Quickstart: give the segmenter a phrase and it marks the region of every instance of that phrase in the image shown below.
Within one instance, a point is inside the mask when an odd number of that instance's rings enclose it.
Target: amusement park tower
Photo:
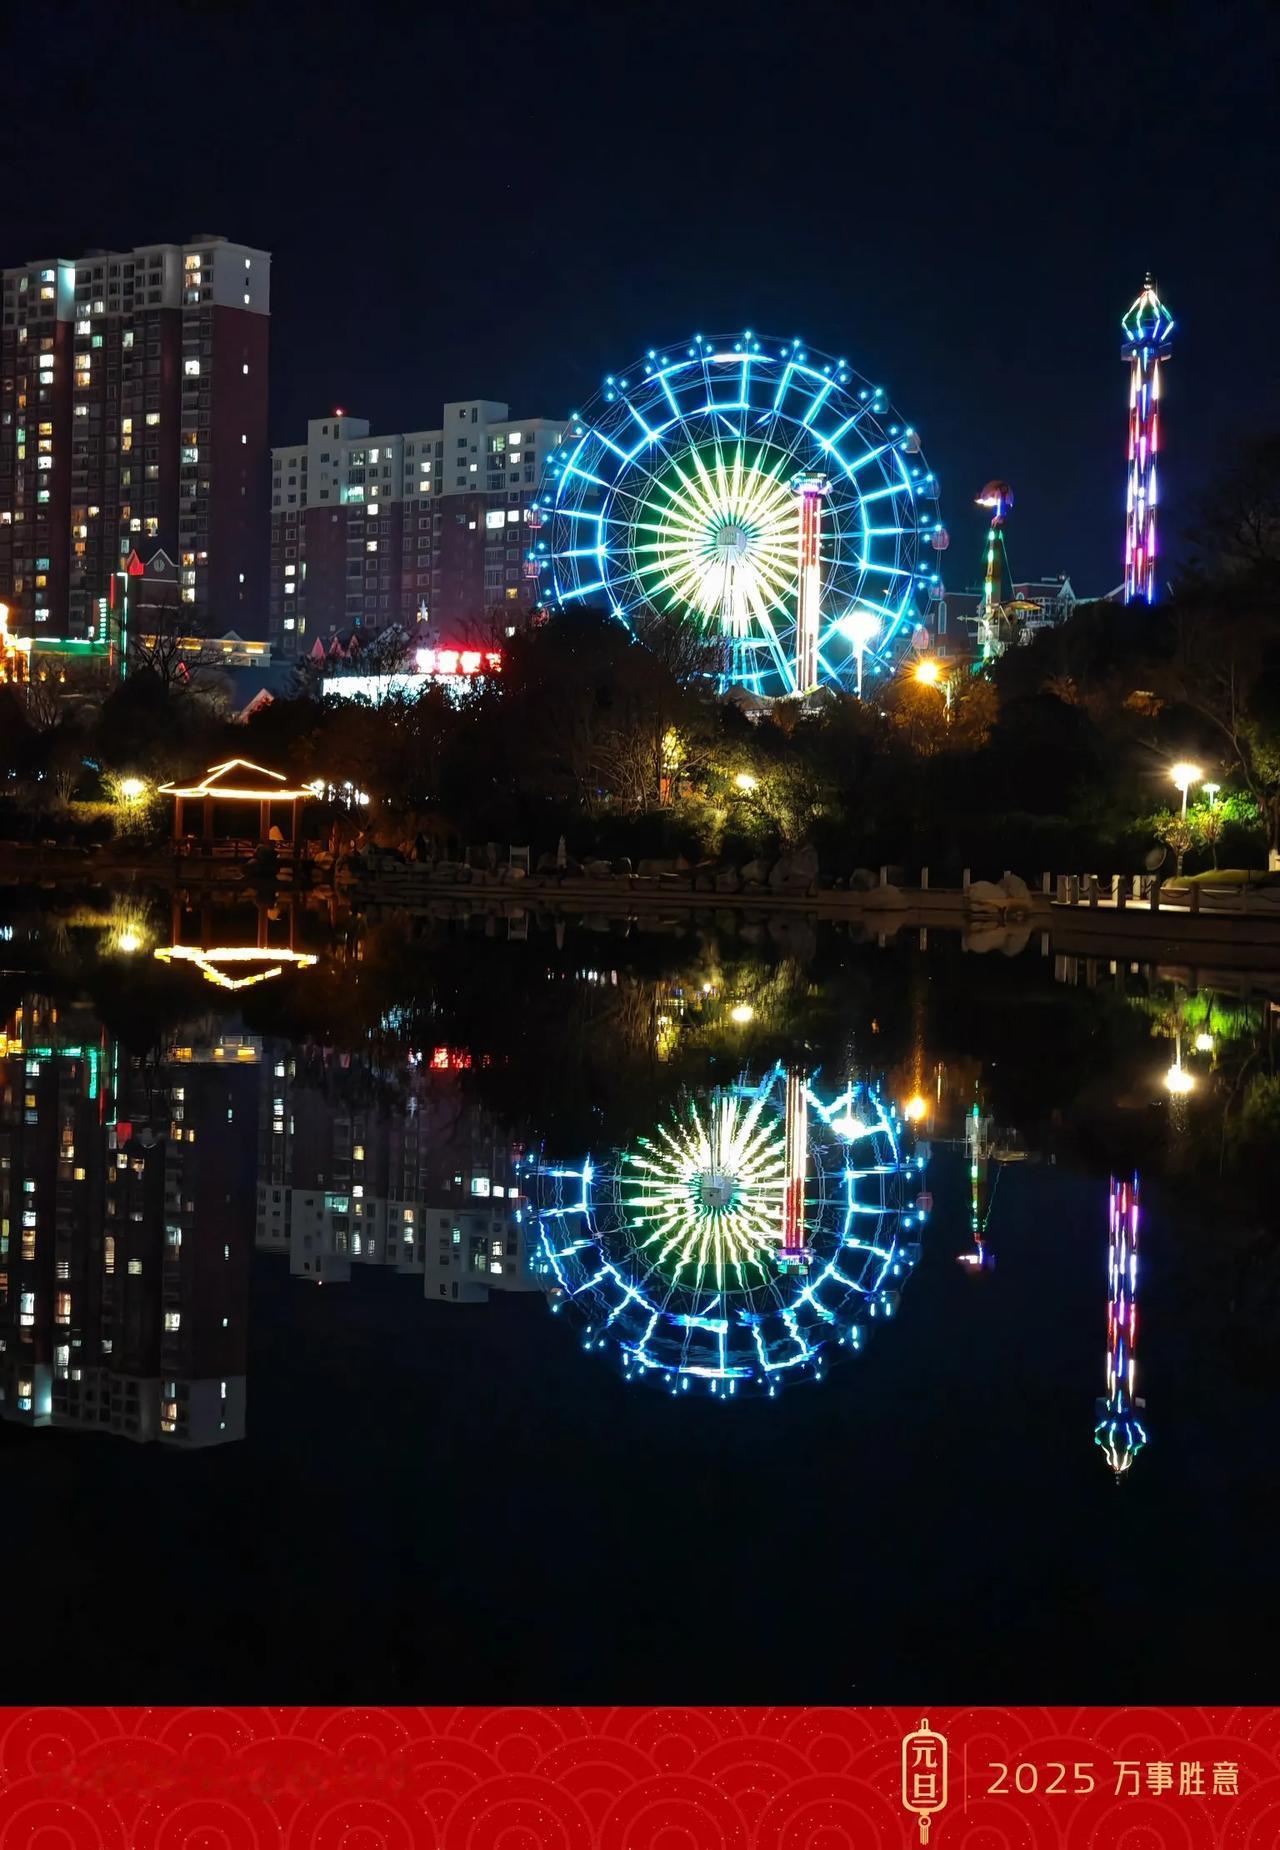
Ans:
[[[1102,1448],[1117,1481],[1121,1481],[1148,1438],[1139,1413],[1145,1411],[1145,1400],[1135,1394],[1137,1326],[1139,1211],[1138,1177],[1135,1173],[1132,1182],[1111,1178],[1109,1193],[1108,1303],[1107,1319],[1106,1392],[1095,1404],[1095,1443]]]
[[[1157,522],[1156,513],[1158,497],[1157,466],[1162,363],[1169,358],[1174,319],[1160,299],[1154,277],[1148,271],[1142,290],[1122,320],[1122,357],[1130,362],[1130,386],[1124,577],[1124,601],[1153,603],[1156,597]]]
[[[799,503],[799,546],[795,660],[796,693],[808,693],[818,685],[822,586],[821,579],[821,516],[823,499],[830,491],[829,478],[824,474],[801,473],[791,485]]]
[[[984,486],[975,504],[992,512],[985,548],[983,593],[978,622],[978,637],[981,660],[984,665],[1000,655],[1008,630],[1008,623],[1002,603],[1003,582],[1008,569],[1004,533],[1004,527],[1014,499],[1012,489],[1006,481],[994,480]]]

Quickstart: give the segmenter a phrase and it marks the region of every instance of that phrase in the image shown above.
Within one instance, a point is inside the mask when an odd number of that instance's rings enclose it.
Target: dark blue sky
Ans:
[[[1280,389],[1267,324],[1277,293],[1275,74],[1280,14],[1262,0],[1202,6],[853,4],[530,3],[430,10],[143,3],[129,7],[50,5],[28,53],[8,63],[0,140],[7,179],[2,261],[218,230],[273,251],[272,435],[285,442],[336,401],[390,429],[434,424],[444,398],[480,394],[507,400],[518,414],[562,414],[647,346],[746,325],[844,354],[920,428],[954,540],[946,563],[952,589],[977,578],[982,526],[972,495],[997,474],[1016,488],[1007,546],[1017,576],[1069,570],[1079,591],[1099,592],[1118,582],[1125,400],[1117,321],[1151,266],[1179,323],[1165,409],[1171,527],[1240,433],[1280,426]]]

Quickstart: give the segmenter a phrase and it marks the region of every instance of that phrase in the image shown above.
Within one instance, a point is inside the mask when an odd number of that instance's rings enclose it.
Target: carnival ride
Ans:
[[[1106,1394],[1098,1398],[1095,1408],[1095,1443],[1101,1447],[1118,1483],[1126,1474],[1149,1437],[1138,1414],[1145,1411],[1145,1401],[1135,1393],[1137,1330],[1139,1212],[1138,1178],[1136,1173],[1130,1182],[1111,1177],[1109,1191],[1109,1220]]]
[[[1130,366],[1124,565],[1124,603],[1156,601],[1158,475],[1157,462],[1160,445],[1161,369],[1170,357],[1175,320],[1159,296],[1155,278],[1148,271],[1142,290],[1122,319],[1123,340],[1121,354]]]
[[[991,513],[985,545],[982,597],[977,616],[977,637],[979,665],[986,665],[1000,655],[1012,637],[1012,619],[1005,606],[1004,583],[1009,574],[1004,529],[1014,498],[1010,483],[993,479],[985,485],[975,500],[975,504]]]
[[[780,1065],[686,1097],[632,1146],[569,1165],[545,1159],[537,1166],[534,1196],[538,1261],[548,1279],[552,1309],[569,1311],[581,1325],[585,1348],[615,1350],[628,1376],[655,1380],[678,1392],[696,1383],[719,1395],[754,1389],[771,1395],[790,1377],[821,1377],[832,1350],[859,1350],[871,1325],[893,1316],[902,1284],[918,1260],[928,1198],[922,1195],[924,1162],[903,1122],[872,1085],[851,1081],[832,1094],[812,1075]]]
[[[705,338],[648,354],[604,386],[570,421],[539,492],[528,564],[544,608],[597,604],[635,630],[654,611],[694,622],[715,648],[717,685],[764,698],[806,694],[823,685],[860,693],[864,674],[883,679],[894,671],[941,591],[935,555],[947,547],[935,476],[927,469],[916,430],[890,405],[885,390],[862,379],[843,361],[748,331],[739,337]]]

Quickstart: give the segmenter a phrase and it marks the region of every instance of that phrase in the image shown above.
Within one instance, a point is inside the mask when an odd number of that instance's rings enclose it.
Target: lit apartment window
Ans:
[[[164,1328],[166,1332],[175,1332],[179,1330],[181,1325],[181,1313],[174,1311],[167,1311],[164,1316]]]

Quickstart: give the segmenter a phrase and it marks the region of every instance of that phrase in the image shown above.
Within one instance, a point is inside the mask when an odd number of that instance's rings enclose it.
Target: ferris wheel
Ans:
[[[780,1066],[686,1097],[646,1135],[594,1162],[539,1165],[535,1190],[537,1262],[547,1277],[552,1309],[568,1309],[581,1324],[587,1349],[614,1348],[627,1373],[686,1391],[693,1382],[729,1396],[747,1388],[773,1393],[789,1377],[822,1375],[831,1348],[860,1349],[869,1328],[893,1315],[901,1286],[917,1261],[926,1210],[922,1156],[904,1148],[906,1129],[875,1088],[852,1081],[834,1096],[819,1091],[817,1080]]]
[[[561,447],[551,457],[534,512],[536,531],[528,565],[545,607],[601,606],[630,626],[655,610],[693,621],[720,647],[720,690],[735,684],[762,698],[804,694],[823,684],[861,694],[865,677],[885,677],[896,667],[941,589],[936,556],[948,543],[938,510],[938,484],[926,465],[916,430],[891,407],[883,388],[863,380],[843,361],[748,331],[738,338],[705,339],[647,354],[624,373],[610,376],[581,412],[571,414]]]

